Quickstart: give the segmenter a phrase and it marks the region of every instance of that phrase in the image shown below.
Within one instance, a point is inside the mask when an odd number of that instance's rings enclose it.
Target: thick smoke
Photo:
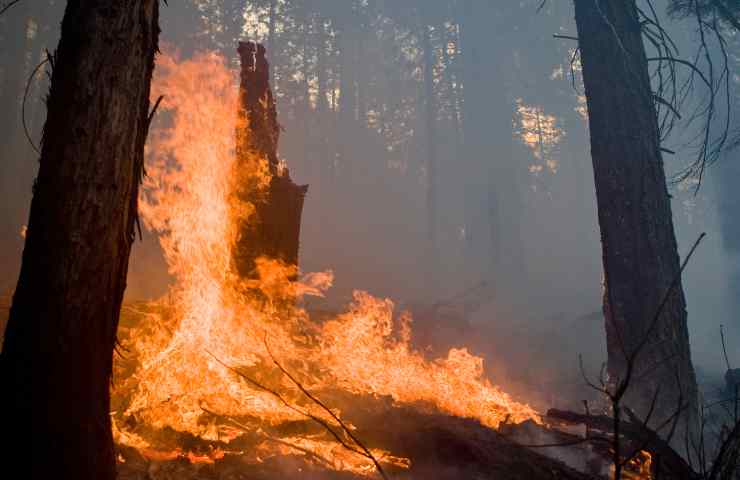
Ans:
[[[480,9],[469,13],[460,2],[418,0],[414,2],[342,2],[340,7],[322,1],[310,12],[294,2],[278,2],[277,25],[271,38],[267,2],[248,2],[252,7],[238,11],[243,2],[173,2],[162,11],[163,40],[179,48],[183,57],[202,49],[217,49],[235,60],[238,36],[265,41],[272,64],[280,118],[282,123],[281,153],[297,182],[311,184],[302,221],[301,268],[306,271],[334,270],[337,286],[315,309],[338,310],[357,287],[392,299],[415,314],[420,343],[468,344],[491,360],[489,367],[523,387],[541,385],[542,394],[578,389],[577,353],[583,353],[586,363],[595,368],[604,360],[600,247],[593,181],[578,64],[571,64],[574,42],[551,35],[575,35],[570,2],[551,2],[537,14],[537,2],[471,2]],[[738,154],[729,154],[710,170],[698,195],[684,184],[672,185],[674,220],[682,256],[701,231],[709,234],[684,274],[694,361],[703,379],[713,379],[723,372],[718,325],[726,325],[730,354],[739,342],[740,256],[738,218]],[[25,136],[20,110],[27,81],[46,50],[56,45],[63,2],[23,2],[0,18],[0,127],[1,254],[0,286],[6,294],[16,282],[37,157]],[[134,248],[126,299],[132,301],[157,297],[165,293],[169,279],[155,236],[148,232]],[[26,126],[34,144],[40,140],[47,80],[42,68],[30,81],[25,109]],[[427,191],[430,148],[436,151],[437,248],[429,250]],[[669,142],[679,155],[665,157],[669,172],[679,172],[694,153],[687,145],[696,132],[678,129]],[[695,39],[690,24],[666,20],[669,30],[687,55]],[[432,47],[433,98],[425,96],[424,36]],[[435,136],[429,142],[427,107],[434,107]],[[363,3],[370,12],[346,6]]]

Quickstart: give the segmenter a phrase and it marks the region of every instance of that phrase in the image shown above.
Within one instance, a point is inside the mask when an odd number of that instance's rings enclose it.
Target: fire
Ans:
[[[256,450],[245,454],[257,460],[290,452],[338,470],[372,473],[375,467],[370,459],[344,447],[327,435],[277,436],[271,428],[289,421],[317,419],[336,431],[355,428],[350,424],[339,425],[340,412],[313,402],[300,388],[313,392],[343,391],[352,394],[390,396],[397,403],[424,402],[452,415],[476,418],[494,429],[503,421],[539,420],[533,408],[517,402],[483,376],[483,360],[462,349],[451,349],[446,358],[429,361],[410,347],[411,319],[407,314],[394,315],[394,303],[358,291],[348,311],[322,324],[312,320],[309,313],[295,304],[304,295],[321,295],[333,283],[330,271],[305,275],[294,283],[295,268],[265,258],[258,262],[259,281],[245,281],[234,273],[231,262],[237,222],[249,216],[254,207],[237,199],[236,188],[264,188],[270,181],[267,159],[255,158],[253,171],[236,173],[235,144],[238,75],[215,53],[202,53],[187,61],[169,52],[159,57],[153,89],[154,98],[164,95],[160,118],[154,123],[147,147],[147,161],[140,213],[146,227],[159,233],[162,247],[175,282],[167,298],[125,313],[141,320],[120,336],[129,354],[118,362],[113,394],[119,413],[113,414],[116,440],[158,458],[189,458],[194,462],[211,462],[223,455],[222,449],[207,454],[157,449],[154,441],[133,431],[142,424],[150,430],[169,428],[208,440],[230,443],[242,432],[251,431],[263,439]],[[372,448],[372,455],[383,463],[407,468],[408,460]],[[275,368],[276,364],[292,374],[295,382]]]
[[[652,456],[648,451],[642,450],[635,455],[636,456],[627,462],[625,471],[623,473],[623,478],[630,480],[650,480],[653,478],[652,471],[653,466],[652,463]],[[611,475],[613,478],[614,474],[612,467]]]

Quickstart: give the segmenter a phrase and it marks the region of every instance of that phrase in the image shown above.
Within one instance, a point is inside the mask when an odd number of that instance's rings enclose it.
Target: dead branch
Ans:
[[[226,364],[209,352],[208,352],[214,359],[226,368],[230,370],[249,383],[258,388],[274,396],[286,407],[293,411],[314,421],[323,427],[328,432],[345,448],[353,452],[364,456],[364,453],[349,445],[335,432],[327,422],[320,418],[293,405],[289,402],[278,392],[253,379],[237,369]]]
[[[37,65],[28,77],[21,106],[21,118],[25,136],[30,145],[37,154],[41,155],[40,151],[33,141],[26,122],[26,105],[30,88],[34,78],[41,67],[50,62],[50,57],[47,51],[47,57]]]
[[[273,355],[265,338],[264,342],[268,353],[274,363],[281,372],[289,378],[294,385],[300,389],[302,393],[326,412],[339,424],[346,434],[351,438],[354,443],[364,451],[364,456],[372,460],[376,468],[383,479],[388,479],[379,462],[365,445],[359,440],[336,414],[328,407],[317,398],[307,391],[304,386],[287,371],[276,359]]]
[[[727,352],[725,339],[724,332],[724,326],[720,324],[720,333],[721,341],[724,357],[726,364],[728,370],[731,370],[731,366]]]
[[[728,433],[723,442],[713,463],[712,467],[707,480],[728,480],[732,479],[738,467],[738,462],[740,458],[740,421],[737,420],[732,430]]]
[[[623,466],[642,450],[650,451],[663,465],[676,474],[683,474],[678,478],[699,478],[682,457],[664,440],[658,434],[636,418],[628,409],[627,414],[631,421],[620,421],[620,434],[631,442],[640,446],[631,457],[620,458],[620,464]],[[569,411],[553,409],[547,411],[547,418],[574,425],[582,424],[591,429],[614,435],[614,420],[612,416],[581,414]],[[669,419],[672,424],[678,415],[674,414]]]
[[[2,6],[0,6],[0,15],[4,14],[5,12],[15,5],[21,1],[19,0],[12,0],[6,4]]]
[[[284,406],[297,413],[316,422],[332,435],[339,444],[346,449],[362,456],[372,461],[381,477],[385,480],[389,480],[379,462],[366,446],[352,434],[350,429],[325,404],[312,395],[277,362],[268,348],[268,352],[270,355],[274,364],[310,399],[328,413],[338,423],[344,434],[348,436],[359,448],[354,447],[346,442],[326,421],[308,412],[293,405],[278,392],[253,379],[239,370],[226,364],[210,352],[206,352],[223,366],[236,374],[254,386],[276,397]],[[267,348],[267,343],[265,340],[265,345]]]
[[[328,459],[310,450],[275,437],[263,431],[257,432],[268,440],[288,447],[296,450],[315,460],[319,463],[324,464],[330,468],[335,468],[335,464]],[[222,419],[236,427],[240,430],[246,433],[253,433],[255,430],[240,422],[231,416],[220,414],[200,405],[201,410],[210,415],[216,418]]]

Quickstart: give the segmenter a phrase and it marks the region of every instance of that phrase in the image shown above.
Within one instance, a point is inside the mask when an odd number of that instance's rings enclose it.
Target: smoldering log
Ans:
[[[336,391],[336,398],[328,392],[321,392],[323,398],[332,397],[332,405],[348,415],[348,420],[356,428],[355,432],[371,449],[381,449],[411,460],[408,470],[384,464],[391,478],[449,480],[465,479],[502,480],[555,479],[562,480],[595,480],[599,477],[577,471],[559,460],[547,457],[541,451],[528,449],[474,420],[454,417],[433,411],[423,412],[417,408],[400,406],[385,397],[346,395]],[[264,428],[250,428],[228,443],[208,441],[189,435],[158,432],[159,438],[169,438],[167,448],[171,451],[184,444],[195,453],[206,454],[217,449],[227,452],[222,458],[217,458],[212,465],[194,465],[186,460],[186,452],[178,459],[158,461],[147,458],[134,449],[119,445],[119,452],[124,462],[119,465],[122,480],[139,480],[154,467],[159,469],[156,478],[164,480],[190,478],[196,473],[201,476],[209,473],[209,478],[319,478],[327,480],[357,480],[381,477],[334,470],[331,464],[301,449],[299,445],[289,446],[282,457],[266,457],[259,463],[252,464],[243,460],[243,455],[229,452],[247,452],[256,450],[260,444],[293,436],[332,439],[315,421],[306,419],[279,425],[260,425]],[[241,425],[253,425],[256,419],[240,418]],[[301,468],[300,475],[290,468]],[[513,425],[509,428],[526,428]]]
[[[665,478],[699,479],[700,477],[672,446],[657,433],[636,418],[630,410],[625,410],[625,415],[629,417],[629,421],[622,421],[620,425],[620,431],[623,438],[623,447],[626,453],[638,446],[651,454],[653,461],[653,471],[659,470]],[[614,435],[613,418],[605,415],[591,415],[556,409],[550,409],[547,413],[547,420],[569,424],[582,424],[593,430],[603,432],[609,436]],[[611,440],[601,443],[603,447],[611,448]],[[592,434],[591,438],[599,436]],[[607,437],[599,437],[603,440]]]
[[[303,205],[308,186],[299,186],[292,181],[287,168],[281,168],[278,156],[278,145],[280,132],[275,101],[269,83],[270,74],[264,46],[253,42],[239,42],[238,51],[241,61],[241,80],[240,85],[236,151],[237,157],[237,170],[255,169],[255,159],[266,160],[271,178],[267,188],[257,190],[250,185],[237,186],[238,198],[255,206],[250,216],[239,221],[237,241],[233,253],[234,268],[242,278],[256,279],[256,260],[261,257],[278,260],[288,265],[298,266],[300,228]]]

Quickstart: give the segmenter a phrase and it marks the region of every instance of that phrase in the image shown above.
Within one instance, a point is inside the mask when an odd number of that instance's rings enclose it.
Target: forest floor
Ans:
[[[356,431],[369,448],[382,448],[410,461],[409,468],[383,466],[389,479],[450,480],[457,479],[506,480],[561,479],[583,480],[601,477],[582,473],[562,461],[545,455],[561,457],[580,470],[604,471],[605,462],[587,446],[552,447],[546,452],[525,448],[518,443],[535,443],[552,441],[556,437],[545,428],[531,422],[508,426],[499,431],[488,428],[473,420],[448,416],[419,408],[394,406],[388,399],[354,397],[351,419]],[[119,447],[119,479],[124,480],[199,480],[292,478],[337,480],[380,477],[371,470],[360,474],[342,471],[340,465],[331,465],[316,461],[300,451],[267,458],[257,464],[242,455],[227,455],[211,464],[192,464],[185,458],[161,461],[146,458],[136,450],[126,447]],[[225,445],[210,444],[209,448],[236,450],[255,448],[255,434],[246,434]],[[290,428],[308,435],[316,435],[316,425],[307,422],[292,424]]]
[[[533,449],[519,445],[560,442],[567,433],[549,429],[530,421],[519,425],[504,425],[500,432],[484,426],[476,420],[453,417],[439,412],[429,405],[399,406],[389,398],[350,395],[336,391],[331,398],[333,406],[350,413],[348,419],[369,448],[379,448],[410,461],[410,468],[386,467],[389,478],[400,479],[449,480],[462,478],[483,480],[568,479],[579,480],[598,478],[594,473],[605,469],[605,462],[587,446],[556,447]],[[240,454],[225,454],[222,458],[206,463],[192,463],[184,454],[175,458],[155,459],[131,447],[118,445],[119,476],[120,480],[221,480],[290,478],[338,480],[379,477],[371,471],[360,474],[343,471],[341,466],[324,464],[299,451],[265,458],[258,463]],[[226,444],[206,441],[170,430],[164,435],[174,444],[169,447],[189,449],[196,452],[217,449],[229,452],[246,451],[257,446],[265,438],[248,432]],[[286,426],[296,434],[314,436],[321,433],[321,427],[309,420]],[[0,295],[0,332],[4,331],[12,297]]]

